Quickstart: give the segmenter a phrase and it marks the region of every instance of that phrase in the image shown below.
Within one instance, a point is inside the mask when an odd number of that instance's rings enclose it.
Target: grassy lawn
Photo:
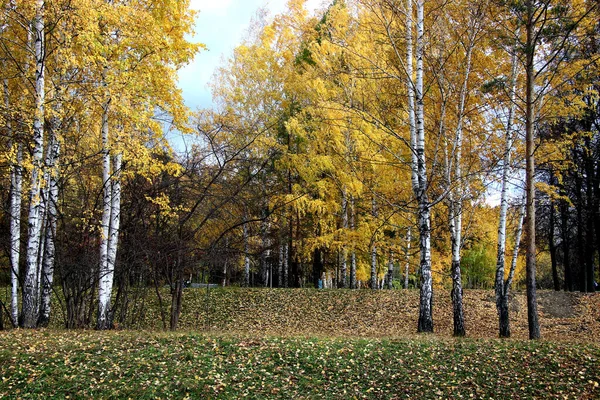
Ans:
[[[175,333],[67,331],[39,330],[0,332],[0,397],[5,398],[240,398],[408,398],[526,398],[541,397],[572,398],[600,398],[600,346],[593,344],[571,344],[564,342],[470,339],[458,340],[429,336],[412,339],[361,339],[289,337],[285,338]]]

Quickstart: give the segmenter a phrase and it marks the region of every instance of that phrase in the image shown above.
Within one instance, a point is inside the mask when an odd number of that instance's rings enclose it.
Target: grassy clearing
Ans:
[[[425,337],[398,340],[374,339],[276,338],[254,338],[242,336],[206,335],[186,333],[26,331],[19,330],[0,334],[0,398],[139,398],[292,398],[449,398],[531,398],[535,397],[598,398],[600,347],[592,344],[580,345],[564,343],[465,339],[459,340]]]

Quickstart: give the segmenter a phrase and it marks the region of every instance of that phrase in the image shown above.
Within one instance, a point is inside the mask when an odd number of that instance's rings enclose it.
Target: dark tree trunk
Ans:
[[[498,309],[499,313],[499,336],[502,338],[509,338],[511,335],[510,326],[509,311],[508,296],[503,294],[500,298]]]
[[[178,276],[175,282],[175,284],[172,290],[170,324],[170,330],[173,331],[177,330],[178,322],[181,310],[181,306],[183,287],[183,275],[178,272]]]
[[[585,247],[584,236],[584,231],[585,227],[583,215],[583,208],[584,208],[582,192],[582,180],[580,171],[576,169],[575,174],[576,209],[577,235],[577,258],[576,281],[578,284],[578,289],[583,292],[585,292],[587,286],[585,270],[582,266],[584,262]],[[577,146],[574,150],[574,160],[578,163],[578,155],[579,157]]]
[[[551,262],[553,280],[554,290],[556,291],[560,291],[560,284],[558,275],[556,255],[556,249],[554,237],[555,227],[555,217],[554,202],[550,199],[549,212],[549,218],[548,239]],[[553,177],[551,172],[550,182],[551,186],[553,183]]]
[[[466,332],[464,323],[463,300],[463,292],[461,276],[460,261],[452,261],[452,274],[453,286],[451,294],[453,307],[454,336],[458,336],[461,337],[466,335]]]
[[[594,194],[593,213],[595,225],[596,250],[600,262],[600,162],[596,162],[596,168],[594,177],[593,181],[594,185]],[[597,140],[597,146],[595,156],[596,159],[600,158],[600,140]],[[596,131],[600,130],[600,119],[597,119],[596,127]]]
[[[317,248],[317,249],[314,250],[313,255],[313,280],[315,288],[319,288],[319,282],[321,278],[323,271],[323,265],[322,254],[321,250]]]
[[[574,291],[573,280],[570,262],[570,243],[569,218],[569,205],[567,201],[563,200],[560,207],[561,219],[561,230],[562,244],[563,256],[564,278],[564,291]],[[563,197],[565,194],[563,190]]]
[[[587,221],[586,238],[586,258],[585,263],[586,287],[586,291],[590,293],[595,292],[595,283],[594,258],[595,252],[594,229],[595,220],[594,219],[595,213],[594,209],[595,203],[593,188],[594,182],[594,161],[590,154],[592,150],[590,138],[586,137],[584,140],[587,151],[584,152],[586,172]]]

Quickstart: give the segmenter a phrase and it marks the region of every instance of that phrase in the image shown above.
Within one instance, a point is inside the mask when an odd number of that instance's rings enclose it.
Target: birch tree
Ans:
[[[418,332],[433,332],[433,317],[432,313],[433,301],[433,287],[431,265],[431,207],[427,192],[427,169],[425,157],[425,135],[423,79],[424,45],[424,0],[416,0],[416,49],[415,53],[416,65],[416,78],[413,85],[412,77],[410,74],[408,84],[409,100],[413,91],[415,99],[415,127],[411,134],[411,145],[416,156],[413,160],[413,190],[418,203],[418,217],[420,253],[420,269],[421,281]],[[407,32],[412,32],[412,0],[407,11]],[[407,66],[412,63],[412,48],[407,53]],[[412,46],[407,45],[407,50]],[[416,173],[416,183],[414,178]]]
[[[516,90],[518,70],[516,49],[513,49],[513,53],[511,59],[511,66],[509,93],[510,100],[506,122],[504,143],[505,143],[502,165],[501,185],[497,250],[496,274],[495,283],[496,303],[499,319],[499,337],[510,337],[509,316],[508,299],[507,295],[508,291],[505,280],[506,226],[508,203],[508,190],[512,148],[516,133],[513,128],[513,121],[516,110]]]
[[[36,0],[35,7],[35,16],[32,24],[33,30],[35,66],[35,89],[34,93],[35,105],[33,123],[33,139],[32,164],[29,200],[28,227],[28,240],[26,250],[26,267],[25,271],[22,297],[21,326],[27,328],[33,328],[37,325],[39,305],[39,252],[41,240],[42,218],[41,211],[41,189],[43,165],[44,141],[45,78],[45,25],[44,21],[45,5],[44,0]]]
[[[44,245],[41,267],[41,282],[38,283],[41,289],[40,298],[40,306],[37,326],[47,326],[49,322],[51,309],[51,296],[54,277],[54,270],[56,246],[55,239],[56,240],[58,212],[57,206],[59,199],[59,172],[60,140],[57,136],[59,127],[58,116],[54,116],[51,120],[49,134],[48,153],[45,178],[46,187],[44,191],[46,216],[45,220]]]
[[[15,150],[14,161],[11,165],[10,174],[10,261],[11,293],[11,319],[14,327],[18,326],[18,310],[19,264],[21,244],[21,214],[22,192],[23,170],[23,146],[15,137],[10,147]],[[5,78],[3,82],[5,106],[9,111],[11,106],[8,80]],[[14,138],[11,116],[9,115],[6,123],[7,133],[9,137]]]

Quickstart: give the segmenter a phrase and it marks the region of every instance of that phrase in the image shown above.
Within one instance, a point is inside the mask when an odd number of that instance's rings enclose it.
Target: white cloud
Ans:
[[[284,11],[288,0],[190,0],[191,8],[200,12],[196,20],[196,34],[192,40],[206,44],[209,50],[203,51],[188,65],[179,72],[179,85],[182,90],[185,101],[193,109],[200,107],[211,107],[211,95],[208,85],[215,70],[221,64],[223,59],[228,57],[236,45],[240,43],[251,20],[259,7],[266,7],[272,16]],[[331,0],[307,0],[306,7],[310,13],[322,8],[324,4],[329,4]]]

